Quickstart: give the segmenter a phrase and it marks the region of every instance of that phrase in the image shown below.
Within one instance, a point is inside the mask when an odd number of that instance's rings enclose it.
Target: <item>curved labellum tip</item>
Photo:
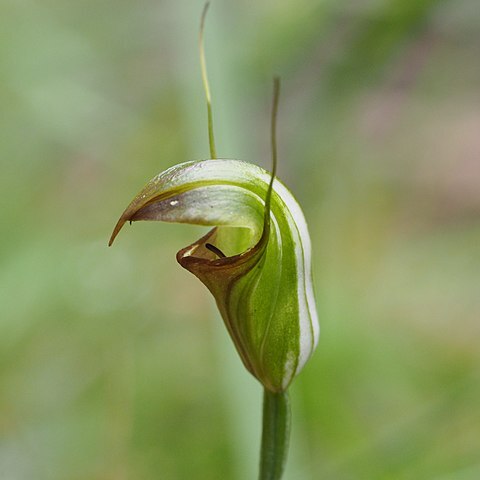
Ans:
[[[151,220],[195,224],[215,227],[202,238],[177,253],[178,262],[202,281],[212,293],[231,337],[246,368],[268,389],[274,392],[284,391],[303,367],[318,343],[319,329],[311,277],[311,251],[310,238],[302,210],[286,187],[277,180],[273,181],[273,190],[269,191],[270,175],[264,170],[252,164],[236,160],[206,160],[185,163],[172,167],[151,180],[133,200],[119,219],[110,239],[110,246],[126,221]],[[270,216],[265,210],[265,201],[270,195]]]

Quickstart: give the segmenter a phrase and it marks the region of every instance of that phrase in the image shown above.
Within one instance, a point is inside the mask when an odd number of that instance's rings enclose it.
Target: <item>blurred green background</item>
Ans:
[[[175,252],[197,238],[202,228],[142,222],[124,230],[112,248],[105,246],[114,223],[131,198],[154,174],[178,162],[208,157],[205,107],[196,48],[202,0],[0,0],[0,212],[0,478],[7,480],[256,479],[260,431],[261,388],[242,368],[206,288],[175,263]],[[314,272],[322,332],[318,351],[291,389],[294,438],[285,479],[378,480],[477,480],[480,476],[480,11],[478,0],[267,0],[263,2],[216,0],[208,13],[206,37],[219,154],[269,166],[269,116],[272,75],[281,74],[283,84],[279,124],[280,177],[303,204],[314,246]]]

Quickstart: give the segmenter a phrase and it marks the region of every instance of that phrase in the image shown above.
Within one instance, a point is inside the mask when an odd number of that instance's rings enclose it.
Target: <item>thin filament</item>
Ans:
[[[265,201],[265,224],[269,221],[271,196],[272,195],[273,185],[277,169],[277,148],[276,129],[280,91],[280,77],[274,77],[274,85],[271,118],[271,143],[272,165],[272,170],[271,177]]]
[[[211,97],[206,65],[204,43],[204,28],[206,15],[211,2],[207,2],[204,7],[201,18],[199,37],[199,42],[200,58],[202,79],[206,98],[207,105],[208,125],[208,130],[210,153],[212,159],[217,159],[215,144],[213,126],[213,116],[211,102]]]

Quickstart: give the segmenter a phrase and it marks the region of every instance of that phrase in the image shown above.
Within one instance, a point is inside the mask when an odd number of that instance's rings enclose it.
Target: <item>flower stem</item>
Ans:
[[[274,393],[264,388],[263,415],[263,425],[261,449],[260,467],[259,480],[280,480],[282,476],[287,458],[290,432],[290,405],[288,392]]]

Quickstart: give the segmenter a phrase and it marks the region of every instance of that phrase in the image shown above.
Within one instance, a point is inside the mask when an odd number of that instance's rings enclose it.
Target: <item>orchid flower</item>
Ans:
[[[207,103],[211,159],[186,162],[172,167],[153,178],[128,205],[116,224],[109,243],[111,245],[124,224],[142,220],[184,223],[214,227],[206,235],[177,253],[178,262],[202,281],[215,298],[218,308],[244,366],[265,388],[264,413],[264,434],[262,448],[261,478],[281,478],[288,445],[289,422],[287,389],[296,375],[300,372],[316,347],[319,329],[312,284],[311,263],[311,244],[307,226],[302,210],[288,189],[275,177],[277,160],[276,147],[276,121],[279,91],[279,79],[275,79],[274,98],[272,113],[272,146],[273,168],[271,174],[256,165],[239,160],[216,158],[210,94],[206,72],[203,44],[203,27],[206,11],[205,7],[200,32],[200,56]],[[275,417],[274,410],[283,411],[283,420]],[[267,457],[275,458],[271,466]],[[272,441],[268,439],[270,435],[278,436]],[[269,427],[277,432],[268,434]]]

